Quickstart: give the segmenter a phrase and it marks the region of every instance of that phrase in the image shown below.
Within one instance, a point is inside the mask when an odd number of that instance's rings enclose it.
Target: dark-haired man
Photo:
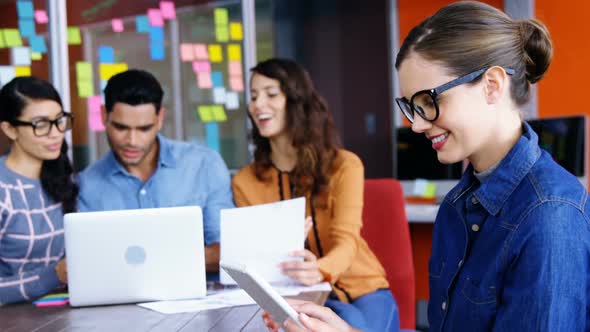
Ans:
[[[233,207],[229,173],[226,165],[218,153],[205,147],[187,143],[170,140],[159,134],[165,115],[165,110],[161,105],[164,91],[154,76],[144,70],[129,70],[114,76],[109,80],[105,89],[105,109],[102,114],[111,151],[105,156],[80,174],[80,192],[78,206],[80,211],[93,211],[198,205],[202,207],[203,214],[206,268],[208,272],[216,272],[219,267],[219,227],[220,209]]]

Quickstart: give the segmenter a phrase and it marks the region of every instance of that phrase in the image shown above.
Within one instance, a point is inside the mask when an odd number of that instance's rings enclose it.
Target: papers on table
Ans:
[[[247,207],[221,210],[221,219],[220,223],[221,239],[220,260],[226,262],[235,262],[257,271],[259,275],[270,283],[286,282],[294,282],[282,273],[279,264],[283,262],[298,259],[288,255],[295,250],[304,250],[305,197],[273,203]],[[222,284],[236,284],[225,271],[220,270],[220,280]]]

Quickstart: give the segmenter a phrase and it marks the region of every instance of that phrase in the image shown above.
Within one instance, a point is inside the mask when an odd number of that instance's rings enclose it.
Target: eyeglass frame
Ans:
[[[403,103],[410,106],[413,113],[417,113],[424,121],[433,122],[438,119],[440,112],[437,99],[438,95],[450,89],[460,85],[472,82],[486,72],[490,67],[485,67],[480,69],[459,77],[435,88],[429,89],[421,90],[413,94],[409,101],[406,97],[395,98],[397,104],[401,111],[410,123],[414,123],[414,117],[412,113],[412,118],[404,111],[404,107],[399,103]],[[434,119],[427,119],[426,116],[422,110],[418,111],[419,107],[416,107],[414,103],[414,98],[421,94],[428,94],[433,101],[436,113]],[[503,68],[508,75],[514,75],[516,70],[509,68]]]
[[[25,121],[15,120],[10,121],[11,125],[16,126],[31,126],[33,129],[33,134],[37,137],[48,136],[51,132],[54,125],[59,132],[63,133],[72,128],[67,128],[67,127],[63,130],[59,129],[58,122],[65,117],[70,119],[72,127],[73,125],[74,119],[73,114],[65,111],[62,111],[60,116],[53,120],[46,119],[42,119],[34,121],[29,122]],[[49,128],[46,134],[40,135],[37,134],[37,124],[42,121],[46,121],[49,122]]]

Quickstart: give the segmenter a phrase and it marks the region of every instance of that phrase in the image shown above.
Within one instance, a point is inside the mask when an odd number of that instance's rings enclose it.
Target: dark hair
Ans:
[[[62,102],[58,93],[55,89],[49,82],[33,77],[16,77],[0,89],[0,121],[11,123],[19,117],[26,105],[32,101],[52,100],[62,106]],[[64,213],[73,212],[76,210],[76,202],[79,190],[78,186],[73,180],[73,168],[67,155],[68,147],[64,139],[59,157],[54,160],[46,160],[42,162],[41,179],[41,185],[46,194],[56,202],[62,202],[62,209]]]
[[[498,66],[514,69],[516,73],[511,76],[511,96],[517,105],[524,105],[530,99],[530,84],[535,83],[543,77],[551,62],[553,53],[552,43],[547,28],[539,21],[534,19],[524,20],[514,20],[500,10],[483,3],[472,1],[462,1],[444,7],[412,29],[404,41],[396,58],[396,69],[413,51],[428,60],[440,62],[448,68],[453,75],[460,76],[485,67]]]
[[[109,80],[104,90],[105,98],[105,106],[107,114],[112,112],[114,104],[119,102],[134,106],[144,104],[154,104],[157,114],[159,113],[164,93],[160,84],[156,78],[150,73],[146,71],[137,69],[132,69],[112,76]]]
[[[281,90],[286,97],[286,129],[297,152],[297,163],[291,173],[293,179],[297,179],[294,184],[294,195],[318,194],[328,182],[333,170],[334,162],[337,156],[337,150],[340,145],[340,139],[325,101],[316,91],[308,73],[302,66],[291,60],[273,58],[259,63],[250,71],[254,74],[259,74],[279,81]],[[272,166],[271,155],[271,149],[269,139],[261,136],[255,124],[253,122],[251,135],[255,148],[254,156],[255,160],[254,165],[257,178],[263,180],[263,172]]]

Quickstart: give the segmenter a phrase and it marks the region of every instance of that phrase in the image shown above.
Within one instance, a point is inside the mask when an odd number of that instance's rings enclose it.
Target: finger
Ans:
[[[308,301],[296,299],[287,298],[286,300],[289,304],[290,305],[295,308],[296,307],[301,306],[307,303],[311,303]]]
[[[326,307],[320,306],[316,304],[308,302],[298,307],[297,311],[301,314],[303,314],[309,317],[313,317],[318,319],[322,321],[332,321],[338,317],[332,310]]]
[[[303,328],[302,328],[297,324],[290,318],[285,321],[284,326],[286,332],[304,332],[307,331]]]
[[[280,267],[284,270],[318,270],[317,262],[315,261],[306,261],[302,262],[298,261],[294,261],[290,262],[283,262]]]

